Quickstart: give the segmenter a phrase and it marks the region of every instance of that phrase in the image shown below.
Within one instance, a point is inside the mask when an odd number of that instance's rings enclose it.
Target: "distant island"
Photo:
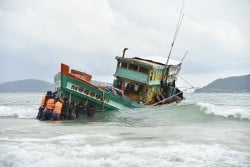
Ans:
[[[49,90],[54,91],[55,88],[53,84],[46,81],[39,80],[33,79],[27,79],[25,80],[20,80],[7,82],[0,84],[0,92],[45,92]]]
[[[215,92],[220,93],[237,93],[250,92],[250,73],[249,75],[239,76],[229,77],[221,79],[218,79],[214,81],[206,86],[202,88],[198,89],[195,90],[194,93],[211,93]]]
[[[25,79],[27,80],[23,80],[11,81],[0,84],[0,94],[1,92],[3,93],[25,92],[47,92],[48,90],[53,91],[55,90],[55,88],[54,84],[50,83],[46,81],[33,79]],[[96,81],[92,80],[93,84],[100,85],[113,85],[110,83],[108,83]]]
[[[195,90],[194,93],[215,93],[213,92],[222,93],[235,93],[250,92],[250,73],[249,75],[239,76],[229,77],[221,79],[218,79],[212,82],[206,86]],[[33,79],[25,79],[27,80],[23,80],[11,81],[0,84],[0,92],[45,92],[49,90],[54,91],[55,88],[53,84],[46,81]],[[92,81],[96,84],[105,85],[110,85],[110,83],[105,83],[96,81]]]

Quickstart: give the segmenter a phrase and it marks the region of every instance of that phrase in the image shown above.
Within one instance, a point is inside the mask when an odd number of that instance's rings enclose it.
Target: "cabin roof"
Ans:
[[[151,64],[156,65],[154,64],[165,65],[167,60],[168,59],[161,57],[157,56],[153,56],[151,57],[144,57],[146,58],[142,57],[135,57],[132,59],[137,59]],[[181,64],[181,62],[173,59],[169,59],[169,61],[167,65],[177,65]]]
[[[124,62],[124,61],[127,62],[137,62],[139,64],[146,66],[155,68],[160,69],[165,68],[166,58],[154,56],[155,57],[145,57],[147,58],[139,57],[128,57],[122,58],[124,57],[116,57],[116,59],[121,61]],[[169,60],[168,65],[175,66],[176,66],[182,63],[176,60],[170,59]]]

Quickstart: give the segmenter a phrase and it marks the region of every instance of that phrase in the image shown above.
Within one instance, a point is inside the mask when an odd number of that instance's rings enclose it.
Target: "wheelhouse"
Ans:
[[[114,75],[116,78],[113,85],[117,88],[122,90],[126,96],[145,104],[150,104],[155,103],[155,98],[157,94],[163,95],[165,98],[167,94],[166,89],[164,92],[164,87],[163,83],[164,83],[168,86],[173,85],[175,88],[175,83],[176,79],[181,67],[181,63],[176,61],[171,60],[167,66],[159,60],[161,59],[147,59],[136,57],[130,58],[120,57],[116,57],[117,63],[116,71]],[[164,72],[167,68],[168,74],[166,81],[164,82],[163,79]],[[172,96],[169,93],[167,96]]]

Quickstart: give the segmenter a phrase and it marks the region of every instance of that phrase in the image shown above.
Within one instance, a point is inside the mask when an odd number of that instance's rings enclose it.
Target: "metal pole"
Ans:
[[[168,73],[169,72],[167,68],[169,61],[172,51],[173,47],[174,47],[175,41],[181,26],[181,24],[183,20],[184,14],[183,15],[184,0],[181,8],[180,13],[177,24],[176,30],[174,36],[173,42],[171,44],[170,50],[168,56],[165,66],[163,76],[163,81],[165,81],[167,79]]]

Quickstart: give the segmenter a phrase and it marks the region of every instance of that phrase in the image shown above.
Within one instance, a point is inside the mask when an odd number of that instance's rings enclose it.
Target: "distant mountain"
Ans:
[[[45,91],[49,90],[53,91],[55,89],[53,84],[50,83],[46,81],[31,79],[25,79],[27,80],[23,80],[13,81],[7,82],[0,84],[0,92],[47,92]]]
[[[218,79],[216,80],[204,87],[199,89],[197,89],[194,91],[195,93],[206,92],[213,92],[224,93],[222,92],[228,93],[232,92],[235,93],[246,92],[250,92],[250,73],[249,75],[239,76],[230,77],[222,79]]]

